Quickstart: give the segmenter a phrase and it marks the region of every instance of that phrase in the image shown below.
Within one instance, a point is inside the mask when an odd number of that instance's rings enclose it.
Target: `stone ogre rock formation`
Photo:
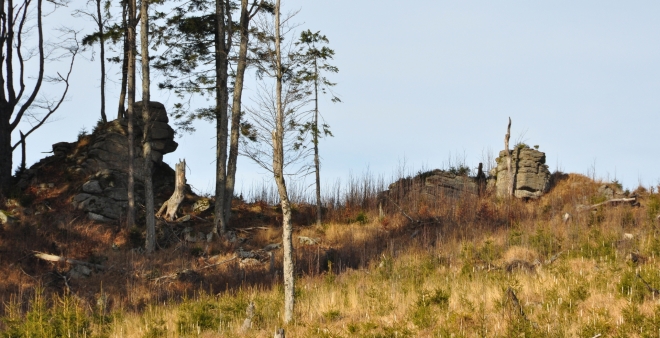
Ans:
[[[81,136],[77,142],[61,142],[53,145],[53,155],[44,159],[23,173],[18,185],[22,190],[28,186],[38,185],[40,180],[40,171],[49,166],[57,167],[56,171],[67,177],[66,181],[72,182],[75,193],[70,201],[73,206],[88,213],[89,218],[96,221],[107,221],[120,220],[127,206],[128,159],[127,120],[115,120],[104,124],[99,124],[90,135]],[[156,196],[166,199],[174,191],[175,171],[162,161],[163,155],[175,151],[178,145],[174,140],[174,131],[168,124],[168,117],[163,104],[151,101],[150,106],[153,120],[152,131],[152,160],[154,164],[153,182]],[[135,113],[135,165],[136,203],[143,204],[143,180],[144,174],[141,142],[144,123],[141,116],[142,102],[136,102],[134,107]]]
[[[120,218],[127,205],[128,158],[127,120],[114,120],[97,129],[93,135],[86,153],[80,157],[79,167],[90,179],[81,186],[82,192],[73,197],[72,204],[79,209],[86,211],[91,219],[101,221],[116,220]],[[175,151],[178,145],[174,140],[174,130],[169,126],[167,113],[163,105],[157,102],[150,102],[150,110],[153,119],[151,132],[152,142],[152,159],[155,168],[159,173],[154,175],[155,188],[171,187],[174,183],[174,174],[170,166],[163,167],[162,162],[163,155]],[[142,109],[142,102],[135,102],[134,109],[136,115],[135,134],[135,175],[137,190],[141,190],[144,174],[144,161],[142,157],[141,141],[144,125],[141,113]],[[142,200],[142,194],[136,193],[137,200]]]
[[[519,198],[538,198],[548,191],[550,184],[550,180],[551,174],[546,163],[545,153],[535,150],[523,145],[521,145],[509,151],[512,157],[512,169],[515,173],[514,178],[514,195]],[[503,197],[507,195],[507,190],[509,179],[508,175],[506,150],[502,150],[496,160],[497,166],[491,170],[490,174],[494,181],[497,196]]]

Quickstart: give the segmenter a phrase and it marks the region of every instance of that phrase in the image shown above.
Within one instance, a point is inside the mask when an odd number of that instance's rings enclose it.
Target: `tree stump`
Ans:
[[[156,215],[156,217],[160,217],[165,211],[165,219],[172,220],[176,219],[176,213],[180,204],[183,200],[185,195],[184,192],[186,183],[185,172],[185,158],[175,165],[175,190],[171,197],[163,204]]]

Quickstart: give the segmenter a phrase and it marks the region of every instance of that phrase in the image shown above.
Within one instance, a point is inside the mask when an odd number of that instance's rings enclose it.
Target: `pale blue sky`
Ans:
[[[635,188],[639,182],[647,186],[659,184],[660,148],[656,133],[660,121],[660,1],[447,1],[286,1],[284,11],[301,9],[294,20],[301,23],[300,29],[319,30],[328,37],[336,55],[334,63],[341,71],[332,77],[343,103],[321,102],[321,109],[335,136],[321,143],[322,176],[326,182],[348,179],[349,172],[360,174],[368,168],[371,172],[388,176],[405,160],[409,169],[444,167],[449,157],[464,156],[468,165],[476,167],[485,151],[497,152],[502,148],[508,115],[512,118],[512,141],[524,134],[523,140],[545,152],[551,170],[584,173],[595,167],[597,177],[621,180],[626,188]],[[57,115],[57,119],[35,135],[28,143],[29,163],[38,160],[53,142],[73,140],[83,126],[90,130],[98,118],[98,72],[96,63],[81,60],[76,66],[70,99]],[[210,125],[200,125],[198,134],[179,137],[180,149],[164,158],[171,165],[184,156],[191,170],[188,179],[197,189],[208,192],[213,185],[213,130]],[[239,158],[239,184],[246,186],[271,176],[244,158]],[[117,86],[109,83],[108,108],[112,117],[116,108]],[[175,101],[165,93],[154,93],[154,99],[171,106]],[[254,78],[249,78],[248,87],[255,88]],[[14,161],[17,166],[20,158],[17,152]]]

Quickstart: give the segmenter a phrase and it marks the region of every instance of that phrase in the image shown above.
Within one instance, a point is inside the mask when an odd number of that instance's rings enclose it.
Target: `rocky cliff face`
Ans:
[[[550,184],[550,178],[551,174],[546,163],[545,153],[539,151],[525,146],[519,146],[510,151],[512,158],[512,168],[514,172],[514,195],[519,198],[538,198],[548,191]],[[497,196],[503,197],[507,195],[507,189],[509,180],[508,176],[506,151],[502,150],[496,160],[497,166],[491,170],[490,174],[494,179],[494,184]]]
[[[115,120],[104,124],[99,124],[91,135],[83,136],[76,142],[69,143],[65,142],[53,144],[53,155],[36,164],[22,175],[18,185],[22,189],[39,183],[39,170],[46,164],[57,165],[57,171],[70,178],[69,180],[81,185],[73,188],[78,190],[71,200],[73,206],[88,213],[89,218],[98,221],[111,221],[120,219],[124,213],[127,205],[128,157],[127,124],[126,120]],[[152,160],[154,164],[154,173],[153,177],[156,196],[169,196],[173,190],[174,182],[174,171],[166,164],[162,162],[163,155],[175,151],[178,145],[174,140],[174,131],[168,124],[168,117],[163,104],[151,101],[150,108],[153,117],[152,138]],[[143,204],[143,193],[144,161],[142,157],[141,141],[144,122],[141,117],[142,103],[137,101],[134,107],[136,116],[135,135],[135,162],[136,203]]]

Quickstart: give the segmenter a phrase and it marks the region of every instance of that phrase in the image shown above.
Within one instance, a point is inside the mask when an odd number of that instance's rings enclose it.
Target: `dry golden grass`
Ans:
[[[455,199],[432,200],[413,195],[401,201],[398,209],[388,205],[382,218],[374,201],[368,203],[372,208],[331,211],[336,216],[323,226],[296,224],[294,239],[298,265],[296,320],[285,327],[289,337],[432,337],[463,336],[591,337],[599,333],[605,336],[645,336],[660,329],[660,313],[654,293],[637,277],[637,273],[654,288],[660,289],[660,276],[655,258],[660,252],[660,235],[653,213],[658,213],[657,194],[640,195],[641,207],[625,205],[580,213],[574,208],[593,199],[599,185],[579,174],[557,180],[552,191],[538,201],[510,201],[491,197],[465,196]],[[275,328],[281,326],[282,293],[281,274],[268,272],[267,265],[247,267],[236,261],[208,268],[212,264],[231,258],[238,244],[224,243],[171,245],[150,258],[129,249],[130,232],[88,222],[77,222],[73,213],[42,234],[36,246],[52,241],[69,245],[66,254],[74,258],[103,257],[105,265],[113,267],[106,272],[96,272],[89,279],[69,281],[69,287],[91,319],[98,297],[107,293],[107,314],[113,314],[106,323],[90,324],[89,329],[99,334],[102,327],[108,337],[176,337],[181,336],[272,337]],[[277,227],[256,228],[276,219],[276,210],[262,203],[235,206],[245,242],[240,245],[245,251],[280,242],[281,230]],[[33,262],[37,267],[25,273],[5,265],[0,270],[7,276],[6,295],[14,295],[25,312],[39,273],[52,269],[63,273],[70,267]],[[252,328],[244,332],[241,328],[249,301],[257,306]],[[516,261],[528,262],[533,268],[506,270],[506,264]],[[296,241],[299,236],[321,239],[319,245],[304,245]],[[649,258],[639,265],[626,258],[632,251]],[[65,288],[61,282],[46,286],[46,292],[62,292]],[[196,271],[196,275],[156,279],[187,270]],[[298,220],[308,219],[306,207],[299,204]],[[275,268],[281,268],[281,253],[276,253]],[[567,212],[573,216],[569,222],[563,222],[562,215]],[[8,233],[4,233],[0,244],[7,244]],[[508,292],[509,288],[516,295],[517,305]],[[113,242],[122,249],[112,251]]]

